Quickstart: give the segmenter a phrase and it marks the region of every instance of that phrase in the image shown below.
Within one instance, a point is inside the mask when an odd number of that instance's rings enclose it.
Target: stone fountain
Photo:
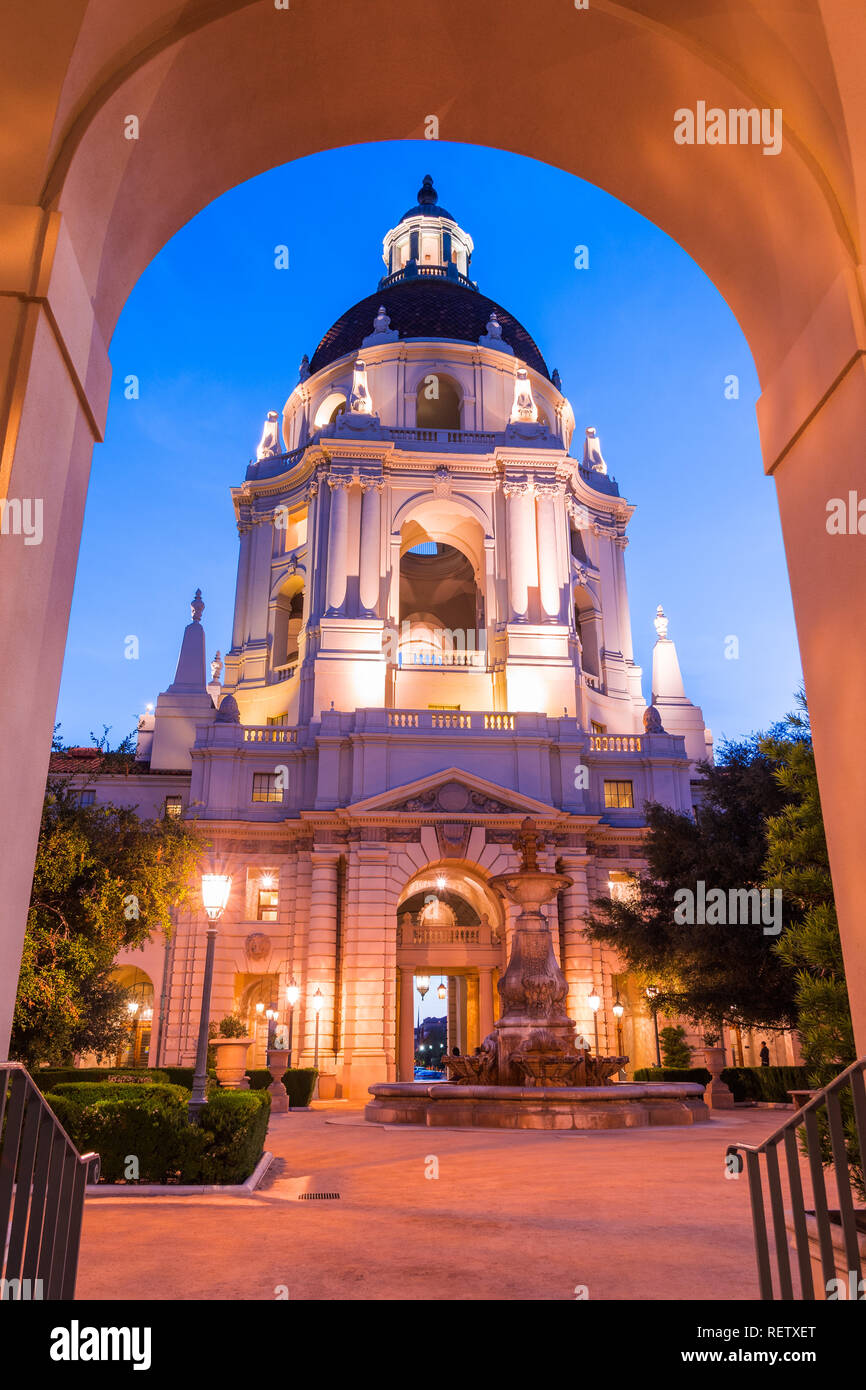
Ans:
[[[541,908],[572,882],[567,876],[540,870],[537,855],[545,839],[527,816],[513,845],[522,855],[521,869],[491,879],[491,886],[522,909],[515,923],[509,964],[498,985],[502,1014],[477,1054],[446,1056],[449,1079],[443,1082],[380,1083],[369,1088],[373,1099],[366,1105],[365,1118],[371,1122],[519,1128],[607,1128],[662,1124],[688,1124],[709,1119],[701,1085],[694,1083],[613,1083],[613,1076],[629,1061],[628,1057],[594,1057],[585,1038],[575,1038],[575,1025],[566,1012],[568,984],[555,958],[550,930]]]

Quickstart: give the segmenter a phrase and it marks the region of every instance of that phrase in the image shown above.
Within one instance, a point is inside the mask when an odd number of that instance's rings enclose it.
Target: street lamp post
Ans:
[[[206,1103],[207,1061],[210,1009],[217,924],[226,906],[231,888],[232,878],[226,875],[206,874],[202,876],[202,902],[208,918],[206,954],[200,1021],[193,1086],[188,1111],[191,1121],[197,1122],[201,1110]]]
[[[314,1068],[316,1075],[314,1098],[318,1098],[319,1083],[318,1072],[319,1034],[319,1028],[320,1014],[324,1001],[324,997],[320,988],[318,986],[312,998],[312,1005],[315,1016],[314,1049]]]
[[[618,991],[612,1009],[612,1011],[616,1019],[617,1037],[617,1052],[621,1057],[623,1049],[622,1020],[624,1009]]]
[[[655,1040],[656,1056],[656,1066],[661,1069],[661,1063],[660,1044],[657,1013],[654,1009],[651,1009],[653,1019]],[[648,985],[645,990],[645,994],[647,998],[651,1003],[657,996],[659,992],[659,988],[654,985]]]
[[[286,995],[289,1012],[288,1055],[288,1063],[290,1069],[292,1065],[292,1055],[293,1033],[294,1010],[300,995],[300,990],[293,976],[286,990]]]
[[[597,1058],[600,1054],[598,1016],[598,1012],[601,1001],[593,983],[591,987],[587,1002],[593,1012],[594,1018],[595,1052]]]

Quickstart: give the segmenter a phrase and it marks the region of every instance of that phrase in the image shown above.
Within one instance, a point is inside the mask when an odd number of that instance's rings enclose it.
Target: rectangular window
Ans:
[[[95,801],[95,791],[91,789],[92,790],[82,790],[79,794],[79,805],[85,807],[94,805]]]
[[[178,795],[170,795],[165,798],[164,809],[165,816],[171,818],[180,818],[182,810],[182,798]]]
[[[283,798],[282,789],[278,782],[276,773],[253,773],[253,779],[252,802],[282,802]]]
[[[278,726],[287,725],[288,721],[288,713],[274,716],[266,716],[266,722],[267,726]]]
[[[605,724],[592,720],[591,723],[591,733],[596,736],[601,736],[605,735],[607,731],[607,727]]]
[[[604,784],[605,804],[606,808],[633,808],[634,804],[633,793],[633,783],[629,780],[605,780]]]
[[[261,921],[276,922],[278,917],[278,891],[274,889],[258,889],[257,920]]]

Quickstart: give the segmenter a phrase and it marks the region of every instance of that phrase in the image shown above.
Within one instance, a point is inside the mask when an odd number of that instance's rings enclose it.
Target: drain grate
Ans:
[[[336,1200],[340,1199],[341,1194],[338,1192],[305,1192],[298,1195],[298,1200]]]

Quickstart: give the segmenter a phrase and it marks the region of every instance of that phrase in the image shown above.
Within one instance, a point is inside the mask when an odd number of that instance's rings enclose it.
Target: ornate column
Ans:
[[[401,968],[399,984],[400,992],[400,1011],[398,1076],[400,1081],[413,1081],[414,1075],[414,975],[411,968]]]
[[[503,492],[508,500],[508,542],[510,619],[514,620],[527,619],[529,606],[529,591],[537,584],[536,533],[533,483],[529,481],[506,481],[503,485]]]
[[[336,967],[338,875],[339,851],[332,849],[314,849],[311,855],[311,877],[306,978],[303,984],[305,1003],[305,1030],[304,1049],[308,1066],[314,1050],[315,1016],[312,1000],[317,988],[321,989],[324,999],[319,1015],[319,1070],[332,1071],[335,1065]]]
[[[494,1022],[493,966],[479,966],[479,1030],[481,1043],[493,1031]]]
[[[361,608],[370,616],[376,616],[378,611],[380,584],[380,527],[381,495],[384,485],[383,478],[362,477],[360,483],[362,494],[360,536],[359,591]]]
[[[561,607],[556,520],[556,500],[562,490],[557,483],[536,483],[537,513],[537,542],[539,585],[543,618],[552,621],[558,621]]]
[[[588,855],[579,852],[561,854],[559,861],[563,872],[572,879],[572,884],[562,893],[563,915],[563,957],[562,966],[569,988],[567,1008],[570,1017],[576,1021],[577,1031],[592,1041],[594,1036],[594,1017],[587,1001],[593,982],[601,992],[603,981],[593,978],[594,965],[592,943],[584,936],[583,925],[584,919],[589,910],[589,890],[587,880]]]
[[[343,606],[346,594],[348,553],[348,491],[352,479],[329,473],[327,481],[331,490],[327,566],[327,594],[326,599],[328,614],[334,617]]]

